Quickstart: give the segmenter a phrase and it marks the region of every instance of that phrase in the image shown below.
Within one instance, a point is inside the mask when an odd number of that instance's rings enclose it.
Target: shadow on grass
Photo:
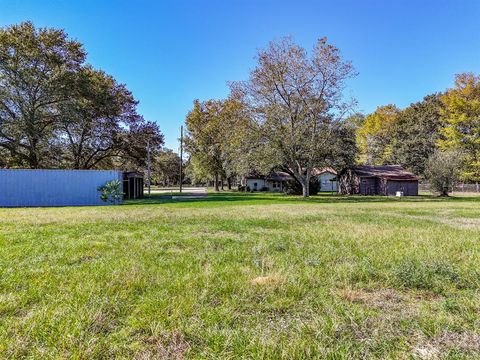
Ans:
[[[159,194],[154,194],[149,198],[145,198],[126,201],[124,205],[161,204],[177,204],[181,203],[195,206],[199,206],[211,204],[230,204],[234,203],[255,204],[270,204],[293,203],[301,204],[336,203],[383,203],[406,202],[423,202],[427,201],[442,202],[454,202],[475,201],[480,202],[480,196],[460,196],[442,197],[431,195],[423,195],[399,198],[392,196],[362,196],[358,195],[350,196],[334,194],[322,194],[304,198],[300,196],[289,196],[279,193],[254,193],[232,192],[222,192],[218,193],[209,193],[208,196],[200,196],[196,198],[187,193],[184,194],[185,198],[176,194],[174,199],[171,195]]]

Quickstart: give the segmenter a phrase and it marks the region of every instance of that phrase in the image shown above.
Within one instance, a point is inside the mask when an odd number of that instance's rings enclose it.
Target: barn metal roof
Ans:
[[[407,171],[400,165],[387,165],[379,166],[366,165],[362,166],[356,166],[351,169],[358,175],[362,177],[376,177],[383,178],[389,180],[418,180],[418,177],[412,173]]]

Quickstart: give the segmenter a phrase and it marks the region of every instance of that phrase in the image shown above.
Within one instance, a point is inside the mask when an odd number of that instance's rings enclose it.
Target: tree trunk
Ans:
[[[215,175],[214,182],[214,186],[215,192],[219,192],[219,176],[217,172]]]
[[[37,143],[38,141],[34,139],[30,140],[30,145],[28,149],[28,159],[29,167],[33,169],[38,169],[39,167],[39,160],[37,147]]]
[[[228,177],[227,180],[227,189],[230,190],[232,189],[232,181],[231,177]]]
[[[449,190],[449,186],[445,184],[444,183],[443,189],[441,195],[442,196],[448,196]]]
[[[221,189],[223,192],[224,188],[224,180],[222,177],[221,182]]]
[[[302,182],[302,195],[304,198],[309,197],[309,181],[305,181],[307,182]]]
[[[309,197],[310,193],[309,184],[310,186],[310,177],[311,177],[310,173],[310,169],[307,169],[305,177],[302,177],[303,180],[302,185],[302,195],[304,198]]]

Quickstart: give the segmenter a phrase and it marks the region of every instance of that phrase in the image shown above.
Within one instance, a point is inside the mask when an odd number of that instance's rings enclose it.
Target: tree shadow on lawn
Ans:
[[[160,205],[169,204],[187,204],[193,206],[200,206],[210,204],[223,204],[242,203],[246,205],[294,203],[299,204],[340,203],[386,203],[409,202],[415,203],[428,201],[431,202],[464,202],[471,201],[480,202],[480,196],[459,196],[441,197],[433,195],[424,195],[405,197],[400,198],[392,196],[367,196],[355,195],[321,194],[305,198],[298,196],[286,195],[279,193],[264,193],[260,192],[256,193],[230,192],[225,191],[217,193],[208,193],[208,196],[204,196],[194,197],[190,194],[178,195],[152,194],[150,198],[145,197],[141,199],[129,200],[125,201],[124,205],[152,205],[156,204]]]

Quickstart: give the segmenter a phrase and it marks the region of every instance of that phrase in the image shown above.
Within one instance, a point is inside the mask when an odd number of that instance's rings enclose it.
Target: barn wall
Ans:
[[[387,183],[386,189],[387,194],[385,195],[395,195],[397,191],[403,191],[405,196],[417,196],[418,194],[418,181],[398,181],[388,180]]]
[[[119,180],[122,184],[122,172],[111,170],[42,170],[0,169],[0,207],[56,206],[81,205],[107,205],[100,198],[98,187],[103,185],[107,182],[113,180]]]
[[[363,195],[376,195],[380,192],[379,191],[377,187],[377,179],[372,177],[362,177],[360,181],[360,194]]]

